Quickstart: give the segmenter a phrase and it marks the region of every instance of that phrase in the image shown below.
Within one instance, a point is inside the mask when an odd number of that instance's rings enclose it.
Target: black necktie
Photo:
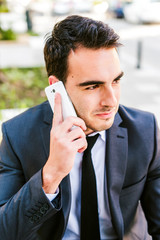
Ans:
[[[98,210],[97,197],[96,184],[96,180],[93,166],[91,156],[91,149],[96,141],[98,137],[99,134],[94,135],[96,136],[91,137],[87,137],[88,146],[84,153],[82,163],[82,171],[81,202],[81,240],[99,240],[100,238],[99,225]]]

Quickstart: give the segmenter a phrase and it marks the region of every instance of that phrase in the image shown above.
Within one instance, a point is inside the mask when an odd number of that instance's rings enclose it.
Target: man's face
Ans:
[[[108,129],[113,125],[114,118],[119,106],[120,92],[120,79],[123,74],[120,65],[119,58],[117,52],[115,48],[105,49],[107,48],[102,48],[97,50],[85,48],[81,47],[73,51],[69,54],[68,63],[68,75],[67,80],[65,85],[68,93],[72,101],[77,113],[77,115],[85,121],[87,128],[86,134],[90,133],[94,131],[100,131]]]

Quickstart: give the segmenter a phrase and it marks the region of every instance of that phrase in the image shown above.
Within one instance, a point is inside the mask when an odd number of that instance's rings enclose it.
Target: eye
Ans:
[[[97,84],[90,86],[85,89],[87,90],[93,90],[99,87],[99,85]]]
[[[115,79],[113,82],[113,84],[119,84],[121,79],[120,77],[119,79]]]

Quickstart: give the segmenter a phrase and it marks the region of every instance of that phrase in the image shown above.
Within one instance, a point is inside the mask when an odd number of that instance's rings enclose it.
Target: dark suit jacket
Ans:
[[[49,201],[43,191],[42,186],[41,170],[47,160],[49,153],[50,132],[52,120],[52,112],[48,103],[46,102],[33,108],[3,124],[3,138],[0,151],[0,240],[58,240],[62,238],[67,222],[71,204],[70,193],[70,185],[69,176],[66,176],[61,183],[60,188],[60,195],[53,204]],[[154,240],[160,239],[160,141],[154,116],[152,114],[120,106],[113,125],[107,132],[106,155],[106,165],[107,187],[110,210],[114,228],[118,235],[118,239],[123,239],[123,235],[127,233],[130,229],[138,206],[140,201],[148,223],[148,230]],[[139,237],[134,239],[147,239],[142,235],[141,230],[135,234]]]

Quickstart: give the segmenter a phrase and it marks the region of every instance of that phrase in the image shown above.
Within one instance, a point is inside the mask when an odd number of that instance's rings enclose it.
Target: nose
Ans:
[[[118,100],[116,94],[116,90],[111,86],[105,86],[101,93],[101,106],[110,107],[115,107],[117,104]]]

